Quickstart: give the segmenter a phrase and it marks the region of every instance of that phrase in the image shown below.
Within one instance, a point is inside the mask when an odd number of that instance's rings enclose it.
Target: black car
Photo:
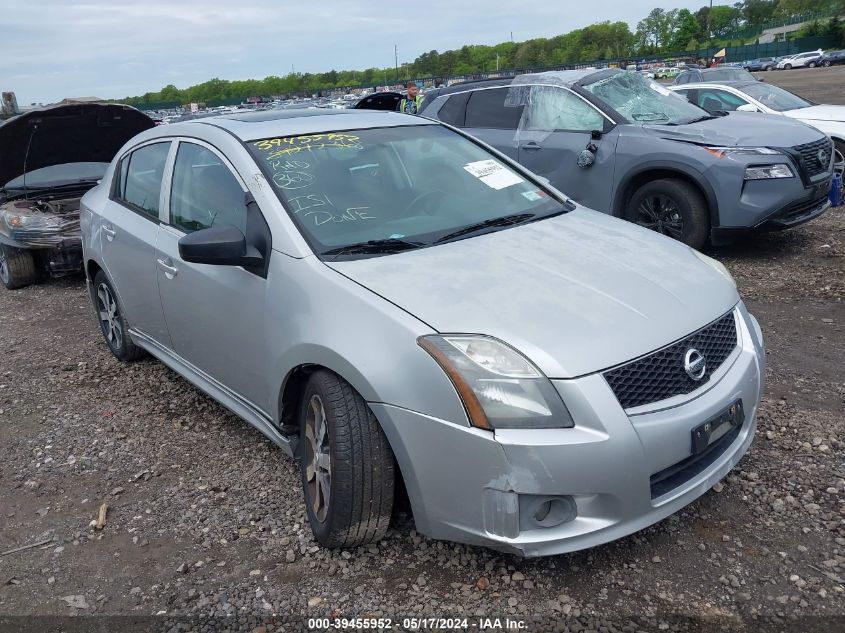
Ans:
[[[836,65],[845,63],[845,50],[840,50],[838,51],[832,51],[824,54],[822,58],[821,65],[825,67],[828,67],[832,65]]]
[[[679,74],[672,83],[672,85],[680,85],[689,83],[712,82],[737,81],[753,81],[757,79],[749,72],[743,68],[729,67],[715,68],[691,69]]]
[[[743,68],[747,71],[751,72],[766,71],[771,71],[775,69],[777,62],[776,58],[768,57],[749,60],[743,63]]]
[[[110,162],[121,146],[138,133],[153,127],[155,123],[147,115],[129,106],[110,104],[72,104],[51,106],[33,110],[7,120],[0,127],[0,280],[10,290],[31,284],[46,275],[59,276],[82,271],[82,254],[79,210],[81,197],[103,177]]]
[[[406,95],[399,92],[384,92],[380,93],[376,93],[365,96],[354,105],[354,109],[360,109],[381,110],[394,111],[398,110],[399,104]]]

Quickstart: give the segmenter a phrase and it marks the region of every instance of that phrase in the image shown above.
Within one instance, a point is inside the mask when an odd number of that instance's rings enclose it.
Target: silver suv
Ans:
[[[394,112],[301,111],[290,113],[271,111],[172,124],[142,133],[122,148],[100,184],[82,200],[83,249],[91,297],[105,341],[117,358],[131,361],[147,351],[250,423],[300,461],[308,520],[319,543],[332,547],[369,543],[384,536],[400,481],[407,491],[417,528],[423,534],[535,556],[587,548],[628,534],[672,514],[705,492],[737,463],[752,441],[763,384],[764,352],[760,328],[741,302],[725,267],[676,241],[575,204],[506,157],[439,123]]]
[[[829,136],[805,124],[777,117],[756,117],[751,113],[709,113],[636,73],[610,69],[551,72],[463,84],[427,93],[420,113],[465,130],[543,177],[580,204],[641,224],[699,249],[708,239],[716,245],[750,230],[791,228],[820,215],[829,207],[828,197],[833,171],[833,147]]]

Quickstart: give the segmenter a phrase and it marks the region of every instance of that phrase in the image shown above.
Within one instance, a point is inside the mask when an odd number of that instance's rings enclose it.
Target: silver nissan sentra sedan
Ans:
[[[752,441],[763,384],[764,350],[761,329],[743,304],[724,266],[670,238],[573,203],[562,193],[479,141],[435,121],[389,112],[311,110],[233,115],[159,127],[138,135],[121,149],[101,183],[82,200],[84,258],[91,298],[106,343],[117,358],[128,361],[150,353],[250,423],[300,462],[307,517],[318,541],[327,547],[348,547],[380,539],[388,528],[396,492],[405,486],[418,531],[435,538],[478,544],[531,557],[591,547],[629,534],[672,514],[704,493],[736,464]]]

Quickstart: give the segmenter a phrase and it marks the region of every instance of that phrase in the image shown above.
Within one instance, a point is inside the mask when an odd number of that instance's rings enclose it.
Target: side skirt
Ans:
[[[289,457],[294,457],[297,446],[298,438],[285,436],[280,432],[267,415],[230,389],[146,335],[130,328],[129,332],[134,342],[199,389],[220,403],[253,426],[283,450]]]

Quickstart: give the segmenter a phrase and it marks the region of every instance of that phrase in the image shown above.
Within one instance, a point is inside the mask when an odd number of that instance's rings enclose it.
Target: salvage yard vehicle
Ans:
[[[747,231],[785,229],[806,222],[826,211],[833,168],[831,141],[825,134],[803,123],[783,117],[764,117],[746,112],[712,114],[638,74],[616,70],[580,70],[523,75],[511,78],[472,82],[427,94],[421,114],[460,128],[508,155],[583,205],[632,221],[699,248],[707,242],[720,245]],[[807,153],[817,157],[812,161],[798,160]],[[823,151],[827,162],[817,161]]]
[[[53,106],[32,110],[4,122],[0,127],[0,279],[9,290],[31,285],[44,275],[59,276],[82,272],[82,252],[79,228],[79,202],[83,194],[96,185],[119,148],[138,133],[153,127],[153,121],[141,112],[128,106],[105,104],[75,104]]]
[[[726,82],[714,84],[691,84],[669,88],[712,114],[721,111],[761,112],[767,114],[781,115],[799,120],[816,128],[830,136],[833,141],[834,171],[842,176],[845,171],[845,106],[816,104],[777,86],[751,81],[753,82]],[[802,152],[798,160],[808,166],[826,164],[830,157],[824,146],[815,151]]]
[[[417,528],[422,534],[533,556],[583,549],[621,537],[669,516],[706,492],[736,464],[752,442],[763,385],[765,355],[761,330],[743,304],[725,267],[679,242],[578,205],[528,171],[469,136],[419,116],[350,109],[289,112],[269,111],[178,123],[141,133],[120,150],[102,181],[82,199],[83,250],[90,295],[105,342],[118,360],[129,361],[148,351],[299,459],[308,519],[316,539],[326,547],[348,547],[380,540],[388,526],[396,490],[406,489]]]
[[[672,85],[678,85],[696,82],[725,81],[730,80],[744,80],[755,81],[757,80],[752,74],[742,67],[722,66],[715,68],[689,69],[678,74],[673,80]]]

